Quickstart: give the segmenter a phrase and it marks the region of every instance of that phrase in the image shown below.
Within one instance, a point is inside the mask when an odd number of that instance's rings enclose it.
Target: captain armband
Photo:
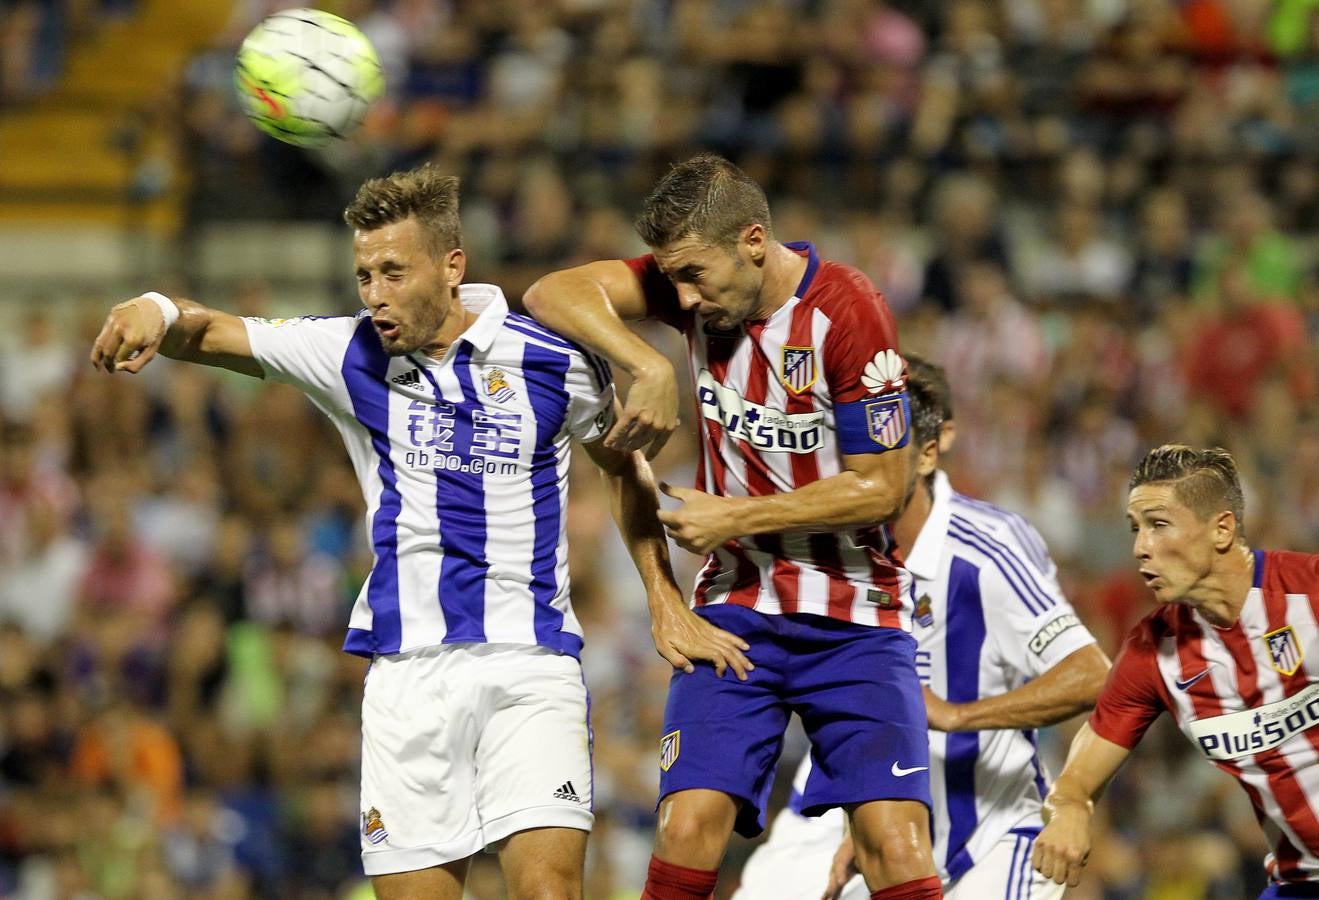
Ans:
[[[906,446],[910,438],[910,404],[907,392],[904,391],[835,405],[835,419],[840,449],[845,454],[883,453]]]

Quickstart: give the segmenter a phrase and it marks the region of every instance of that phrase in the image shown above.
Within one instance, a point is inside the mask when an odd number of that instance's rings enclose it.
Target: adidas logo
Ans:
[[[406,387],[420,387],[421,381],[419,370],[414,368],[406,372],[391,379],[393,383]]]
[[[571,781],[567,781],[557,789],[552,796],[556,799],[568,800],[580,803],[582,798],[577,794]]]

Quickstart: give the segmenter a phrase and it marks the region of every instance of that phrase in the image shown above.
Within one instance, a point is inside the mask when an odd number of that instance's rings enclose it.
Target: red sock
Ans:
[[[871,900],[936,900],[943,897],[940,878],[936,876],[930,876],[890,887],[871,893]]]
[[[640,900],[708,900],[715,886],[717,879],[717,870],[701,870],[689,868],[666,862],[652,856],[648,870],[648,877]]]

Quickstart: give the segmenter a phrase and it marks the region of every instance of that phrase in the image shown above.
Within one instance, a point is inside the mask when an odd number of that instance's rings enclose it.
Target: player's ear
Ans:
[[[1237,523],[1234,513],[1225,510],[1219,513],[1213,522],[1214,528],[1213,538],[1215,549],[1221,552],[1225,552],[1233,546],[1237,538]]]
[[[929,439],[920,448],[916,462],[916,472],[919,477],[927,477],[937,468],[940,450],[940,442],[935,439]]]
[[[460,248],[454,248],[447,252],[444,261],[445,278],[448,286],[456,289],[458,285],[462,283],[465,273],[466,260],[464,251]]]
[[[743,228],[739,241],[746,251],[753,263],[759,265],[764,261],[767,243],[767,237],[764,226],[759,223],[754,223]]]
[[[940,453],[946,453],[951,450],[955,442],[957,434],[956,423],[952,419],[943,421],[940,425],[938,436],[938,449]]]

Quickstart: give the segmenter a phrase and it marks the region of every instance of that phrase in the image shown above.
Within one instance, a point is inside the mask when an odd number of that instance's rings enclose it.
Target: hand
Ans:
[[[837,900],[847,884],[859,871],[855,863],[855,852],[852,838],[850,832],[845,835],[832,860],[826,889],[820,900]]]
[[[1093,805],[1089,800],[1084,803],[1073,801],[1058,802],[1051,796],[1044,805],[1046,825],[1035,841],[1031,864],[1042,875],[1058,884],[1078,885],[1090,851],[1090,837],[1089,828]]]
[[[676,373],[666,359],[661,358],[657,364],[636,370],[621,413],[605,440],[605,447],[628,453],[645,447],[647,459],[654,459],[677,427],[678,421],[678,393]]]
[[[950,703],[937,695],[928,686],[924,686],[923,691],[929,729],[937,731],[950,732],[963,730],[961,726],[961,705]]]
[[[664,604],[662,613],[653,614],[652,635],[657,652],[673,667],[690,673],[696,670],[692,660],[701,660],[713,663],[717,677],[722,677],[727,669],[732,668],[739,680],[746,681],[748,672],[756,668],[743,652],[750,649],[749,644],[736,635],[718,628],[696,614],[683,604]]]
[[[111,373],[121,370],[135,375],[155,356],[167,331],[163,314],[158,306],[150,300],[140,297],[114,306],[94,342],[90,355],[92,365]]]
[[[681,547],[702,557],[737,535],[737,525],[734,517],[732,504],[728,499],[691,488],[678,487],[661,482],[660,489],[667,495],[681,501],[683,505],[673,510],[660,509],[657,515],[669,536]]]

